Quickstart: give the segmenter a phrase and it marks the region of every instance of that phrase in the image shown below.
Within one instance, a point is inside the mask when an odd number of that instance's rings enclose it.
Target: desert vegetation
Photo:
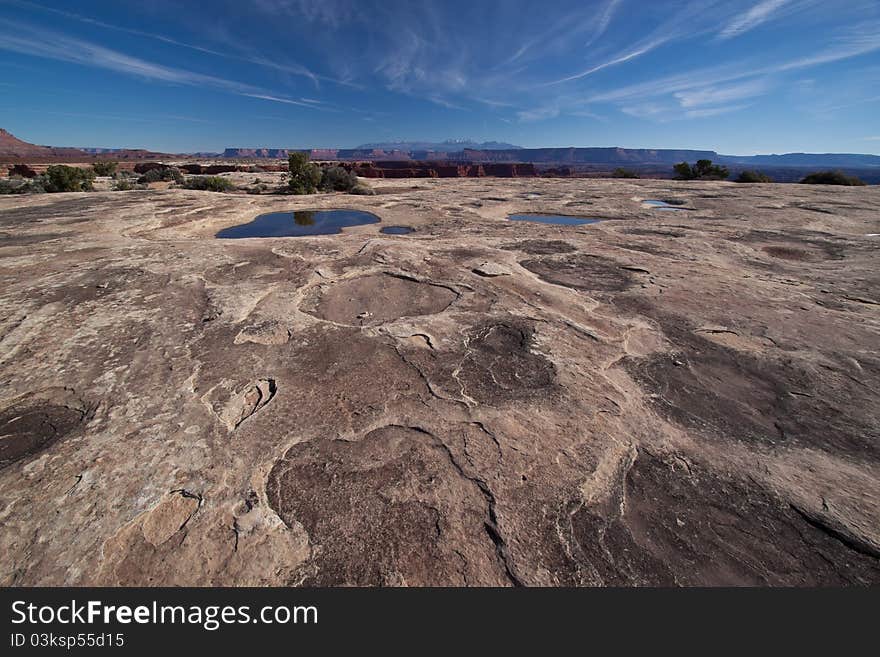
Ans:
[[[138,183],[171,182],[183,185],[185,181],[183,174],[177,167],[168,166],[155,168],[148,171],[138,179]]]
[[[0,194],[17,194],[55,192],[68,192],[91,191],[95,174],[92,169],[85,169],[63,165],[48,166],[46,173],[28,180],[18,176],[0,182]]]
[[[840,170],[836,171],[821,171],[809,174],[800,181],[803,184],[835,185],[846,186],[863,186],[867,184],[856,176],[849,176]]]
[[[327,192],[338,191],[367,195],[372,194],[373,190],[359,181],[355,173],[340,166],[331,166],[323,168],[309,161],[309,153],[295,152],[289,155],[288,190],[295,194],[311,194],[321,191]]]
[[[673,167],[676,174],[676,179],[681,180],[723,180],[729,177],[729,171],[726,167],[719,165],[715,165],[711,160],[705,159],[700,159],[693,166],[686,162],[682,162],[677,164]]]
[[[97,176],[113,176],[116,172],[118,167],[118,163],[114,161],[100,160],[94,163],[92,167],[93,170]]]
[[[294,152],[289,154],[288,163],[289,161],[288,184],[289,190],[295,194],[311,194],[316,192],[319,184],[321,183],[322,175],[320,168],[309,160],[309,154],[301,152]]]
[[[752,170],[743,170],[734,181],[738,183],[770,183],[774,182],[772,178],[761,172]]]
[[[619,167],[612,172],[611,177],[613,178],[632,179],[636,179],[640,178],[638,173],[630,169]]]
[[[319,186],[322,191],[350,191],[356,187],[358,183],[357,176],[353,173],[340,166],[332,166],[323,169]]]
[[[67,192],[88,191],[92,191],[92,185],[95,175],[92,170],[62,165],[49,166],[42,182],[44,189],[48,192]]]
[[[228,179],[218,176],[196,176],[188,179],[183,185],[184,188],[194,190],[218,192],[224,192],[231,191],[234,187],[233,183]]]

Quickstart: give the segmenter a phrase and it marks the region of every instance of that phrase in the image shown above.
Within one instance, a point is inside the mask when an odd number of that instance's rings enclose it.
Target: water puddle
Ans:
[[[592,218],[564,215],[536,214],[515,214],[507,216],[510,221],[523,221],[547,224],[570,225],[582,225],[596,223],[603,220],[596,218]]]
[[[685,204],[685,201],[669,200],[647,199],[642,201],[643,205],[647,206],[652,209],[663,211],[689,211],[691,208],[677,207]]]
[[[413,228],[406,226],[388,226],[381,228],[379,232],[383,234],[396,235],[403,235],[408,234],[414,232]]]
[[[372,213],[352,210],[325,210],[319,211],[303,210],[291,212],[276,212],[259,215],[251,222],[223,229],[215,235],[219,238],[287,237],[338,234],[343,228],[381,222],[380,218]]]

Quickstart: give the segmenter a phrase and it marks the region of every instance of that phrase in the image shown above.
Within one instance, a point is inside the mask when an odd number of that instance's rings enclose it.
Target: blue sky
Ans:
[[[880,0],[626,0],[530,1],[264,0],[200,3],[162,0],[50,2],[0,1],[0,126],[31,142],[56,145],[149,148],[174,152],[221,149],[227,146],[348,147],[371,141],[460,138],[507,141],[525,146],[604,146],[711,149],[730,154],[806,151],[880,153]]]

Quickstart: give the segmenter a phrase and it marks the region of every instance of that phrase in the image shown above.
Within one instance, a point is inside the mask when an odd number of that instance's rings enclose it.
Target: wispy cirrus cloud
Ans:
[[[216,57],[244,62],[283,73],[306,78],[316,86],[322,81],[326,81],[353,87],[357,86],[351,82],[317,74],[302,64],[283,61],[277,61],[254,54],[244,55],[234,53],[228,49],[222,50],[180,40],[158,33],[116,25],[102,20],[61,9],[34,4],[26,0],[9,0],[14,4],[42,11],[86,24],[104,29],[153,40],[162,43]]]
[[[672,95],[679,101],[680,106],[687,109],[725,104],[730,102],[758,96],[766,92],[769,86],[767,80],[759,79],[731,85],[715,85],[678,91]]]
[[[522,110],[517,112],[518,121],[525,122],[539,121],[558,117],[560,114],[560,109],[555,106],[546,106],[544,107],[539,107],[527,110]]]
[[[758,27],[773,18],[775,13],[784,6],[790,3],[791,0],[761,0],[747,11],[738,15],[721,29],[718,35],[719,40],[724,40],[736,37]]]
[[[241,82],[151,62],[87,41],[20,22],[0,19],[0,49],[36,57],[46,58],[96,68],[108,70],[134,77],[180,85],[213,89],[242,96],[312,108],[314,103],[307,103],[269,93],[259,87]]]
[[[623,102],[654,97],[680,94],[684,97],[699,98],[698,91],[690,95],[691,90],[706,89],[705,94],[710,94],[710,89],[722,84],[751,79],[761,79],[765,81],[772,76],[807,69],[864,55],[880,50],[880,23],[865,23],[853,27],[836,37],[830,45],[814,54],[795,58],[775,64],[766,65],[763,58],[756,58],[659,77],[644,82],[598,91],[589,96],[590,102]],[[730,87],[727,93],[746,92],[752,88],[748,85]],[[754,82],[755,90],[762,82]]]
[[[750,104],[739,104],[739,105],[716,107],[687,110],[684,114],[684,117],[690,119],[707,118],[735,112],[745,109],[751,106]]]
[[[581,79],[598,72],[604,69],[624,63],[648,53],[659,46],[670,40],[667,38],[661,38],[630,51],[622,54],[602,63],[597,64],[577,73],[555,80],[544,83],[538,86],[549,86],[556,85]]]

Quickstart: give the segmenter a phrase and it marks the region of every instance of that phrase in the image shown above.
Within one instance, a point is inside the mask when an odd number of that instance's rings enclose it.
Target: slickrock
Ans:
[[[0,581],[4,585],[821,585],[880,584],[880,252],[877,248],[879,189],[693,182],[478,177],[371,181],[378,195],[289,197],[164,190],[2,197],[0,207]],[[325,236],[220,240],[215,233],[269,211],[348,208],[374,212],[382,221]],[[577,214],[603,219],[580,227],[507,221],[515,213]],[[642,203],[653,198],[681,201],[684,212],[657,211]],[[416,229],[405,237],[378,233],[392,224]],[[234,172],[237,181],[277,174]]]

